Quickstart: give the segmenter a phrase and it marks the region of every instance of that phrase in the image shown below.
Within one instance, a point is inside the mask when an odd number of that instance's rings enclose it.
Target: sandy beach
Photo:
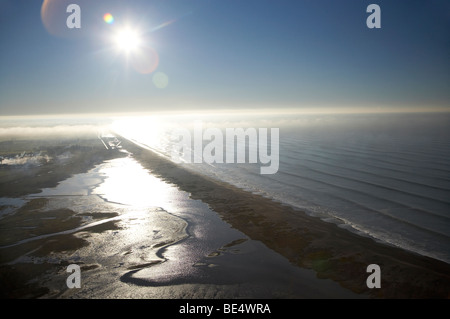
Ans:
[[[450,266],[445,263],[378,243],[369,238],[365,238],[292,208],[194,173],[130,142],[122,140],[123,147],[127,152],[110,152],[95,160],[78,161],[69,177],[59,178],[54,176],[40,183],[41,192],[31,192],[17,188],[12,192],[23,204],[14,209],[13,204],[1,207],[4,213],[0,221],[0,273],[2,285],[1,296],[7,298],[368,298],[449,298]],[[82,275],[82,289],[68,289],[66,268],[69,264],[79,264]],[[378,264],[381,268],[381,289],[368,289],[366,283],[368,275],[366,268],[369,264]],[[41,171],[57,171],[57,164],[48,163]]]

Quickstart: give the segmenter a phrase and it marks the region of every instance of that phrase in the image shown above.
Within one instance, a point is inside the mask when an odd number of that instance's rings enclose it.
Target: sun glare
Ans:
[[[139,47],[141,43],[141,39],[139,33],[135,30],[129,28],[125,28],[117,33],[115,36],[115,43],[118,48],[122,51],[129,53],[134,51]]]

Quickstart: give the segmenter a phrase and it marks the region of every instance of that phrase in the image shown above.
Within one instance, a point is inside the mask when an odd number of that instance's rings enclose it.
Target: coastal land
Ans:
[[[33,139],[27,140],[10,138],[0,142],[2,162],[0,166],[0,197],[8,200],[0,206],[0,283],[1,281],[0,298],[38,298],[49,293],[49,289],[36,279],[47,273],[55,273],[61,266],[68,266],[67,262],[57,264],[35,261],[58,252],[71,252],[88,245],[87,241],[76,236],[72,233],[64,234],[64,232],[85,225],[87,220],[96,220],[109,219],[118,215],[114,212],[104,213],[92,212],[78,215],[70,209],[62,208],[49,210],[45,208],[50,199],[42,198],[21,199],[27,195],[40,193],[42,189],[55,187],[62,181],[76,174],[82,173],[107,160],[126,156],[117,150],[112,151],[105,148],[97,138],[85,139],[56,137],[52,139]],[[100,232],[117,228],[112,220],[90,228],[91,232]],[[5,165],[8,158],[19,164]],[[25,258],[36,260],[24,262],[17,259]],[[15,208],[18,202],[24,202],[22,206]],[[43,237],[27,242],[28,239]],[[83,267],[89,269],[92,265]]]
[[[142,148],[125,139],[122,144],[141,164],[155,175],[189,193],[191,198],[200,200],[206,203],[233,227],[241,231],[254,240],[260,241],[289,260],[294,265],[314,270],[319,278],[328,278],[338,282],[343,286],[359,294],[367,294],[373,298],[450,298],[450,265],[441,261],[417,254],[364,237],[341,228],[336,225],[308,215],[304,212],[262,196],[248,192],[227,184],[196,173],[148,150]],[[366,268],[371,264],[378,264],[381,270],[381,288],[368,288],[366,281],[369,275]]]
[[[450,264],[416,254],[360,236],[294,208],[197,173],[120,137],[122,150],[105,148],[98,139],[68,142],[56,146],[54,141],[23,153],[31,147],[25,142],[11,144],[9,153],[35,156],[38,152],[41,157],[40,165],[30,166],[25,169],[1,167],[0,197],[23,198],[33,193],[22,206],[15,210],[4,203],[0,220],[0,296],[4,298],[85,298],[106,296],[110,298],[136,298],[137,287],[143,287],[141,298],[189,297],[200,298],[259,297],[257,290],[241,295],[243,284],[235,285],[228,276],[234,274],[238,283],[240,267],[221,274],[219,265],[231,265],[247,256],[236,252],[259,244],[284,257],[294,268],[310,270],[317,278],[339,283],[343,290],[336,289],[329,294],[336,298],[368,297],[375,298],[450,298]],[[97,165],[126,157],[135,160],[157,178],[188,194],[190,207],[185,209],[192,213],[200,202],[205,204],[237,232],[222,244],[211,244],[210,251],[202,247],[197,259],[190,256],[165,257],[164,254],[173,255],[186,251],[190,254],[197,243],[192,235],[204,218],[211,219],[213,215],[199,214],[196,223],[182,215],[155,207],[139,209],[102,200],[90,192],[103,181],[94,180],[89,187],[90,191],[73,196],[38,196],[41,189],[54,187],[69,177],[92,170]],[[66,267],[72,263],[80,264],[86,289],[78,293],[65,287]],[[371,264],[378,264],[381,270],[381,288],[368,289],[366,282],[369,274],[366,267]],[[201,279],[201,284],[233,286],[235,291],[228,293],[212,293],[192,284]],[[258,248],[264,255],[247,258],[243,277],[260,266],[253,263],[260,258],[278,258]],[[220,232],[212,226],[203,234],[205,243],[213,242]],[[279,295],[280,298],[296,296],[309,297],[306,290],[305,294]],[[176,260],[184,258],[192,264],[176,265]],[[323,281],[314,278],[309,285]],[[298,280],[310,280],[308,274]],[[323,291],[314,296],[328,296]],[[126,183],[136,183],[131,177]],[[167,187],[160,183],[154,187]]]

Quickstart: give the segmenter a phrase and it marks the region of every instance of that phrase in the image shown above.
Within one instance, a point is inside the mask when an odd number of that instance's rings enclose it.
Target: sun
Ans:
[[[141,37],[138,31],[130,28],[123,28],[123,29],[117,32],[114,37],[114,41],[118,49],[126,53],[131,53],[137,50],[140,46],[142,42],[142,41]]]

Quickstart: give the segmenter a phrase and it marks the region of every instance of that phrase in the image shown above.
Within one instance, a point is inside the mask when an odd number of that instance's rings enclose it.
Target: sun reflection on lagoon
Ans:
[[[92,193],[98,195],[108,202],[127,206],[119,208],[120,214],[120,232],[114,235],[104,247],[102,253],[115,255],[119,249],[126,257],[125,262],[129,267],[144,268],[153,263],[158,263],[166,259],[156,254],[160,248],[169,244],[173,244],[187,237],[186,229],[187,223],[183,218],[178,217],[177,212],[179,208],[180,193],[176,187],[165,182],[154,176],[130,156],[125,158],[120,158],[104,163],[98,173],[104,178],[103,182],[94,189]],[[171,260],[178,260],[178,255]]]
[[[99,195],[107,201],[128,205],[135,207],[163,207],[170,203],[171,191],[174,188],[150,174],[140,164],[130,157],[112,160],[102,169],[98,172],[105,178],[104,182],[93,190],[93,194]]]

